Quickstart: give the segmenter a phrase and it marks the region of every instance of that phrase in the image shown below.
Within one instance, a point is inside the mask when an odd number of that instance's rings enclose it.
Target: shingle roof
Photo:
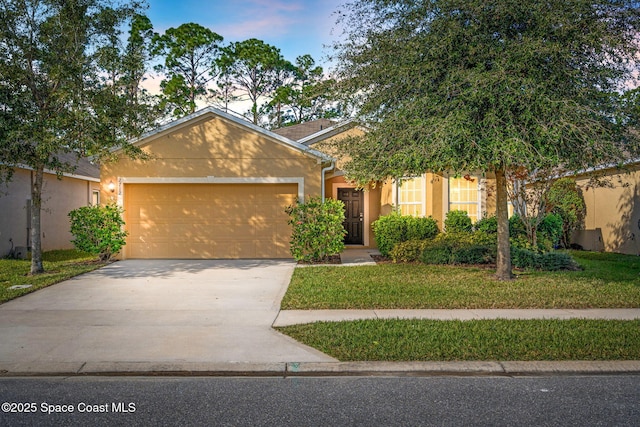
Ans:
[[[299,124],[271,130],[275,133],[295,141],[298,141],[325,129],[335,126],[336,122],[326,119],[319,119]]]
[[[89,159],[82,157],[78,158],[76,154],[72,153],[57,153],[56,156],[60,162],[76,166],[74,170],[70,174],[78,176],[83,176],[93,178],[100,178],[100,168],[98,164],[91,163]]]

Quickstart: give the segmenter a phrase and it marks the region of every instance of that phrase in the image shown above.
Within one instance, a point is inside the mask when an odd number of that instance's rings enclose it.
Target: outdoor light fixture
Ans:
[[[110,181],[107,187],[110,192],[113,193],[115,192],[115,185],[113,181]]]

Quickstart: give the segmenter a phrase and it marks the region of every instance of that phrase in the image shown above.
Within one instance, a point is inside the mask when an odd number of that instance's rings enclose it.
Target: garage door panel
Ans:
[[[288,217],[283,209],[294,202],[298,191],[297,184],[126,184],[124,193],[126,226],[130,234],[127,240],[125,256],[132,258],[290,258],[289,245],[291,230],[287,223]]]

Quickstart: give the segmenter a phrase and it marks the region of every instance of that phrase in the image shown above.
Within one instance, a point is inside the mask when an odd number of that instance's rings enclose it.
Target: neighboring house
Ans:
[[[590,173],[576,176],[577,183],[582,190],[586,206],[585,229],[575,232],[572,240],[587,250],[601,250],[636,255],[640,255],[640,161],[628,165],[628,171],[624,172],[614,168],[600,170],[608,179],[609,185],[593,187],[589,183]]]
[[[84,159],[79,159],[77,163],[77,169],[71,174],[65,174],[59,180],[54,172],[45,171],[42,195],[43,203],[41,220],[42,236],[42,251],[72,248],[69,218],[68,213],[75,208],[100,203],[100,182],[99,167]],[[0,257],[8,256],[12,248],[20,248],[21,255],[26,255],[26,251],[30,246],[30,235],[31,229],[30,220],[32,171],[27,168],[16,168],[11,181],[5,184],[0,184],[0,210],[2,217],[0,224]],[[73,163],[77,161],[73,154],[59,156],[61,161]]]
[[[289,245],[291,230],[285,208],[299,199],[321,194],[323,176],[333,162],[329,156],[216,109],[207,108],[167,124],[142,137],[134,143],[152,157],[148,161],[133,160],[116,150],[118,161],[102,165],[102,183],[116,183],[113,194],[103,185],[102,196],[104,202],[114,200],[124,208],[124,218],[129,236],[121,254],[122,258],[290,258]]]

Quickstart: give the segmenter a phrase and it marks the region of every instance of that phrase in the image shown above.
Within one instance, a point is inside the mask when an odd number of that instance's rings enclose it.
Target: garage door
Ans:
[[[287,224],[288,217],[283,210],[294,202],[298,191],[297,184],[129,184],[124,186],[124,201],[126,227],[129,233],[124,254],[128,258],[290,258],[289,245],[291,226]]]

